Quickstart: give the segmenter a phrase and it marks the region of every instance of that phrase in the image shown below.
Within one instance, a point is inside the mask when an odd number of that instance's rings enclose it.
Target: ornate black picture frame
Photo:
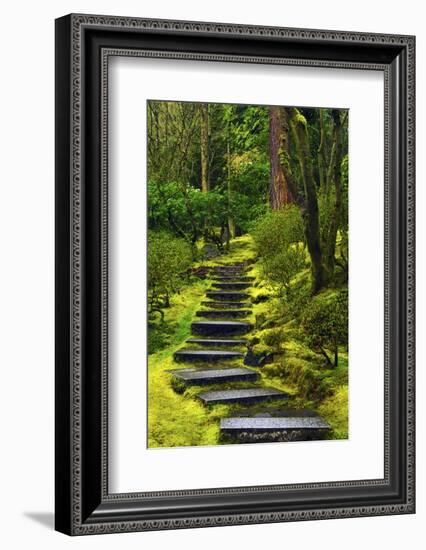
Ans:
[[[413,36],[385,35],[335,31],[296,29],[72,14],[56,20],[56,529],[67,534],[76,535],[349,517],[414,513],[414,226],[415,40]],[[145,493],[111,494],[108,490],[107,447],[108,364],[107,295],[107,132],[108,110],[107,83],[108,58],[115,55],[160,58],[278,64],[383,71],[385,84],[385,171],[384,194],[385,218],[385,346],[384,479],[286,485],[238,487]]]

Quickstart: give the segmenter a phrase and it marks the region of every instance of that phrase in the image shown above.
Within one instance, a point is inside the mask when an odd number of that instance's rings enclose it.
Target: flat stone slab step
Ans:
[[[244,443],[253,443],[262,441],[267,442],[302,441],[318,439],[324,438],[331,427],[320,416],[288,417],[257,417],[238,417],[221,419],[220,424],[221,433]]]
[[[253,306],[250,302],[229,302],[225,301],[221,302],[215,301],[204,301],[200,304],[206,307],[210,307],[216,309],[222,308],[225,309],[231,309],[248,308]]]
[[[284,418],[293,417],[318,417],[318,413],[312,409],[302,408],[304,409],[296,408],[291,408],[280,406],[275,406],[267,405],[263,407],[256,407],[257,412],[253,415],[253,408],[249,407],[239,409],[238,414],[238,418],[268,418],[272,417],[279,418],[286,417]]]
[[[239,335],[248,333],[252,329],[252,325],[248,322],[236,321],[194,321],[191,326],[192,332],[195,335],[225,336],[232,335]]]
[[[273,388],[252,388],[248,389],[242,389],[204,392],[198,393],[197,396],[206,404],[221,404],[244,403],[255,403],[268,400],[277,399],[284,399],[288,397],[288,394],[280,390]]]
[[[211,276],[220,279],[224,279],[233,277],[238,276],[246,280],[254,280],[254,276],[247,274],[247,268],[239,268],[237,269],[222,269],[210,271]]]
[[[228,430],[260,431],[277,430],[288,430],[301,429],[308,430],[329,429],[330,427],[320,416],[308,417],[257,417],[238,417],[221,419],[221,429]]]
[[[251,284],[250,282],[214,282],[212,286],[219,289],[224,290],[243,290],[248,288],[252,285]]]
[[[248,266],[244,263],[241,263],[237,264],[221,264],[215,265],[214,264],[213,269],[244,269]]]
[[[236,301],[240,300],[241,301],[249,299],[249,294],[241,292],[223,291],[207,291],[206,296],[214,300],[223,301]]]
[[[244,355],[243,353],[234,351],[218,350],[197,350],[183,349],[174,353],[174,357],[175,361],[203,361],[208,362],[225,360],[229,360],[239,358]]]
[[[196,385],[238,381],[256,381],[258,374],[254,371],[244,368],[231,368],[227,369],[208,369],[204,370],[188,369],[181,369],[172,371],[173,376],[189,385]]]
[[[229,310],[223,309],[218,310],[201,310],[196,312],[196,317],[219,318],[239,318],[246,317],[251,314],[251,310],[241,310],[233,309]]]
[[[243,273],[247,270],[245,266],[216,266],[214,267],[213,268],[213,273],[220,274],[229,274],[233,275],[236,273]]]
[[[195,344],[205,346],[244,346],[248,344],[248,340],[242,339],[219,339],[189,339],[185,342],[192,344]]]
[[[216,280],[222,282],[252,282],[254,279],[254,277],[248,276],[242,276],[222,275],[214,275],[214,280]]]

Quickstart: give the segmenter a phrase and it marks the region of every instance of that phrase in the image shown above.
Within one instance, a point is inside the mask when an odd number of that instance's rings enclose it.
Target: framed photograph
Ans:
[[[74,535],[414,513],[414,241],[415,37],[390,35],[72,14],[56,20],[56,530]]]

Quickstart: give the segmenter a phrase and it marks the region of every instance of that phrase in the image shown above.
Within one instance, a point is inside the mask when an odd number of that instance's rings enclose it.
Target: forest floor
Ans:
[[[307,347],[299,324],[289,318],[287,306],[263,278],[251,237],[247,235],[231,240],[230,252],[196,265],[205,267],[250,262],[246,274],[255,278],[251,292],[252,314],[244,320],[251,322],[254,328],[247,336],[254,344],[253,350],[257,353],[273,353],[272,361],[258,369],[260,376],[257,386],[272,387],[287,392],[286,407],[312,410],[319,414],[331,427],[328,439],[346,439],[348,435],[348,356],[342,349],[339,355],[339,365],[334,368],[326,367],[322,358]],[[224,405],[206,406],[194,395],[200,391],[200,386],[185,386],[174,381],[169,371],[178,367],[172,355],[180,349],[189,346],[184,342],[191,336],[191,325],[211,284],[208,279],[193,278],[180,292],[172,297],[170,308],[166,309],[164,322],[150,322],[148,341],[149,348],[148,365],[148,448],[165,447],[211,445],[220,444],[219,420],[243,410],[241,405]],[[309,278],[308,269],[296,275],[300,280]],[[328,289],[321,293],[326,299],[337,289]],[[234,389],[239,387],[239,383],[234,382],[228,385]],[[203,385],[202,392],[213,388]],[[251,405],[251,412],[256,413],[256,406]],[[240,358],[234,366],[242,366]],[[227,362],[227,366],[233,366],[233,361]],[[245,349],[233,348],[244,353]],[[264,410],[259,404],[258,409]],[[223,389],[228,387],[225,383]]]

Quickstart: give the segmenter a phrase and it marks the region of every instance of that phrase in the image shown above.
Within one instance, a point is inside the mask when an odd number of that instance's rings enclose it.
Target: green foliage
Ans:
[[[200,128],[199,120],[200,120],[199,104],[186,102],[149,101],[147,110],[148,122],[148,169],[149,179],[164,182],[171,181],[188,182],[194,177],[197,167],[194,162],[188,162],[188,159],[193,158],[199,154]]]
[[[268,141],[269,122],[268,119],[268,107],[246,105],[224,104],[220,104],[216,106],[218,118],[221,124],[223,136],[223,128],[227,126],[232,143],[233,153],[240,154],[251,150],[262,149],[266,148]]]
[[[306,253],[303,244],[299,241],[303,241],[303,225],[299,208],[290,205],[278,211],[270,212],[258,220],[254,225],[253,234],[258,253],[262,260],[263,275],[281,292],[290,293],[290,284],[294,276],[305,267]]]
[[[267,198],[270,172],[269,161],[264,152],[254,149],[239,154],[233,153],[231,161],[231,186],[232,194],[245,197],[248,201],[248,208],[250,210],[262,207],[262,214],[266,213]],[[252,216],[252,221],[256,218]]]
[[[345,231],[347,231],[348,225],[348,199],[349,191],[348,187],[349,173],[349,158],[347,153],[342,160],[341,168],[342,190],[342,203],[341,224],[341,228]]]
[[[252,228],[252,232],[258,252],[261,257],[266,257],[274,255],[277,251],[287,248],[290,244],[297,243],[304,240],[303,224],[299,208],[293,205],[289,205],[280,210],[268,213],[254,224]]]
[[[191,248],[184,240],[175,238],[169,233],[149,231],[148,236],[148,300],[150,313],[158,312],[162,317],[164,316],[163,309],[169,306],[170,300],[170,296],[181,288],[187,277],[187,272],[192,262]]]
[[[270,256],[264,259],[263,264],[264,273],[274,285],[278,288],[281,293],[285,291],[290,295],[290,283],[295,275],[304,268],[306,260],[306,255],[304,247],[299,245],[290,246],[286,249],[278,252],[273,256]]]
[[[245,194],[236,192],[232,192],[229,204],[229,214],[232,218],[239,232],[247,233],[253,221],[265,214],[267,208],[265,201],[255,201]]]
[[[304,314],[307,309],[312,299],[311,292],[311,286],[308,281],[308,277],[306,276],[302,280],[297,283],[292,289],[291,296],[288,302],[288,306],[290,317],[299,321]]]
[[[348,297],[347,290],[343,290],[338,293],[334,293],[326,298],[319,296],[313,299],[302,320],[302,327],[306,334],[306,339],[309,346],[316,352],[322,354],[325,358],[328,365],[336,367],[338,363],[339,346],[347,346],[348,332]],[[330,351],[334,356],[334,362],[329,358]]]
[[[148,184],[149,201],[148,222],[150,228],[157,230],[161,229],[171,232],[175,235],[183,238],[194,247],[198,239],[202,237],[215,243],[221,248],[223,241],[220,234],[220,228],[225,225],[229,211],[228,201],[225,196],[218,191],[212,191],[205,193],[188,185],[184,185],[173,182],[160,184],[151,180]]]
[[[149,180],[148,187],[149,204],[148,221],[150,229],[168,231],[184,239],[193,246],[202,236],[206,241],[213,242],[221,251],[226,240],[225,231],[230,215],[239,230],[245,233],[253,220],[264,214],[266,208],[264,201],[256,203],[249,196],[234,191],[230,198],[219,187],[205,194],[196,188],[172,182],[160,184]]]
[[[240,235],[248,230],[249,222],[264,214],[266,209],[269,183],[268,134],[268,107],[230,104],[209,104],[208,109],[208,172],[210,189],[209,193],[198,193],[201,187],[201,125],[200,104],[194,103],[149,101],[148,106],[148,168],[149,190],[149,228],[154,229],[164,229],[185,239],[193,245],[201,238],[214,242],[221,251],[224,242],[228,243],[227,229],[230,219],[237,230],[235,234]]]

